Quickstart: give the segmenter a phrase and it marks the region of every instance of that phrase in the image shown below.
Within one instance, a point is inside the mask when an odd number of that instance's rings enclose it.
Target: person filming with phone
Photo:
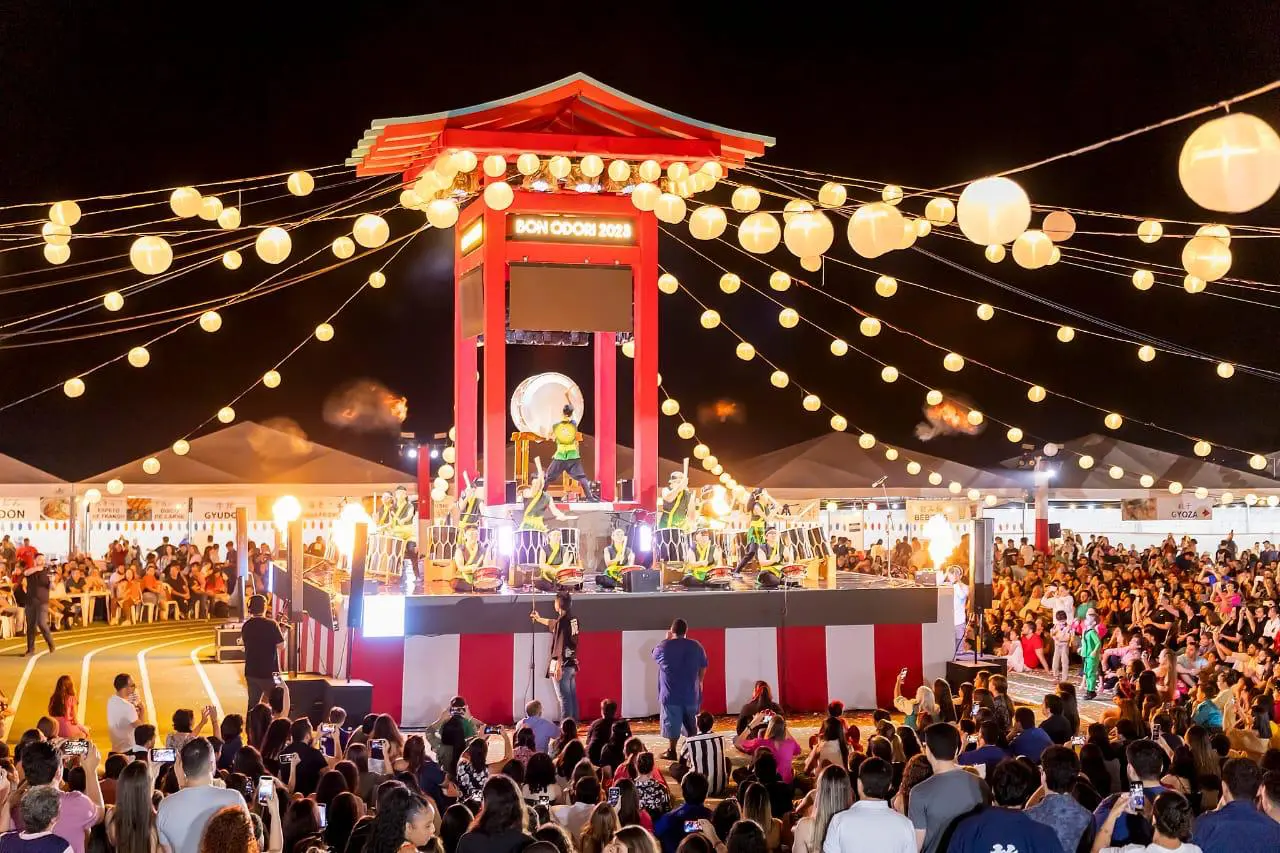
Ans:
[[[306,717],[300,717],[292,723],[290,730],[291,741],[281,751],[279,758],[281,772],[289,786],[292,793],[307,796],[314,794],[321,774],[329,767],[325,753],[313,746],[314,731],[310,722]]]
[[[231,807],[248,811],[242,792],[214,786],[215,759],[211,744],[204,737],[198,737],[183,745],[173,769],[182,788],[161,801],[155,820],[161,845],[167,853],[199,853],[201,838],[208,823],[215,813],[224,808]]]
[[[572,601],[568,592],[560,592],[555,599],[555,616],[551,618],[540,617],[535,606],[530,614],[530,620],[548,628],[552,635],[550,658],[546,677],[552,680],[555,686],[560,709],[560,719],[579,719],[579,712],[576,688],[576,676],[579,667],[577,653],[578,631],[577,619],[572,616]]]
[[[248,610],[250,617],[242,624],[241,635],[244,652],[244,672],[248,696],[248,713],[261,701],[267,701],[273,689],[279,684],[279,656],[284,647],[285,639],[278,623],[265,617],[266,599],[261,595],[254,595],[249,599]]]

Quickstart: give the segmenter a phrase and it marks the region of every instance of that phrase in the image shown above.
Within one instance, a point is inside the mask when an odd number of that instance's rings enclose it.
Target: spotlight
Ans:
[[[439,458],[439,450],[433,447],[430,451],[430,458],[434,460]],[[413,454],[416,455],[416,450]]]
[[[417,458],[419,452],[416,447],[412,447],[407,450],[407,455],[411,458]]]
[[[403,637],[405,633],[405,596],[385,594],[364,597],[364,626],[361,631],[363,637],[375,638]]]
[[[650,525],[645,524],[638,527],[636,541],[637,543],[636,552],[646,554],[651,552],[652,548],[653,531]]]
[[[514,530],[510,527],[500,527],[498,533],[498,547],[500,554],[506,557],[510,557],[514,552]]]

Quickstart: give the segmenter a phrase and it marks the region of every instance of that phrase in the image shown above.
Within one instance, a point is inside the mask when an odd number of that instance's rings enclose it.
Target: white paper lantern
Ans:
[[[1185,245],[1182,252],[1182,265],[1188,273],[1206,281],[1217,281],[1229,271],[1232,260],[1231,250],[1221,241],[1213,237],[1205,236],[1197,236],[1189,240]]]
[[[1142,474],[1139,481],[1142,487],[1149,489],[1153,487],[1155,482],[1154,477],[1149,474]]]
[[[277,388],[281,384],[282,378],[280,373],[276,370],[272,369],[263,374],[262,383],[266,388],[271,389]]]
[[[972,409],[966,414],[966,419],[969,424],[973,426],[981,426],[985,420],[985,415],[980,410]]]
[[[897,209],[884,203],[873,203],[858,207],[850,218],[847,228],[847,239],[856,253],[865,258],[874,258],[899,247],[902,239],[905,220]]]
[[[911,221],[915,229],[915,232],[918,237],[924,237],[931,233],[932,227],[931,223],[926,219],[918,218]]]
[[[668,165],[666,172],[669,179],[675,182],[681,182],[689,179],[690,171],[686,163],[677,161]]]
[[[735,211],[742,213],[750,213],[756,211],[761,202],[761,195],[755,188],[747,186],[740,186],[735,189],[731,198],[731,205]]]
[[[740,277],[733,273],[726,272],[719,278],[719,286],[722,291],[727,294],[731,294],[735,293],[740,289],[741,283]]]
[[[1068,211],[1056,210],[1047,214],[1042,223],[1042,232],[1055,243],[1060,243],[1068,240],[1074,235],[1076,228],[1076,223],[1074,218]]]
[[[928,482],[932,485],[936,486],[941,485],[943,479],[941,474],[937,472],[930,472],[928,476]]]
[[[1111,479],[1120,480],[1124,475],[1124,471],[1122,467],[1113,465],[1108,470],[1108,474]]]
[[[1157,241],[1163,236],[1163,227],[1161,222],[1154,220],[1145,220],[1139,224],[1137,231],[1138,236],[1141,241],[1149,244]]]
[[[829,422],[832,429],[838,432],[843,432],[847,430],[848,424],[847,420],[842,415],[836,414],[838,415],[833,415]]]
[[[1132,280],[1134,287],[1141,291],[1150,290],[1154,284],[1154,275],[1150,270],[1142,269],[1136,269],[1132,276]]]
[[[738,231],[738,240],[742,247],[753,254],[765,254],[774,250],[781,240],[782,231],[776,219],[770,214],[766,212],[756,212],[745,217],[740,224]]]
[[[1047,392],[1044,387],[1037,385],[1030,385],[1027,391],[1027,397],[1030,402],[1037,403],[1042,402],[1047,397]]]
[[[389,238],[389,226],[385,219],[378,215],[367,213],[359,216],[354,222],[352,236],[359,245],[366,248],[377,248],[385,244]]]
[[[200,210],[201,195],[194,187],[181,187],[172,191],[170,198],[170,207],[174,214],[181,218],[191,218],[197,216]]]
[[[776,270],[769,276],[769,284],[772,289],[779,292],[785,292],[791,287],[792,281],[791,277],[785,272],[780,270]]]
[[[160,469],[160,461],[155,457],[149,457],[143,461],[142,468],[145,473],[149,475],[154,475],[158,473]]]
[[[130,365],[136,368],[142,368],[149,364],[150,358],[149,351],[143,346],[137,346],[130,349],[127,355],[127,360]]]
[[[1235,372],[1235,368],[1233,364],[1226,362],[1219,362],[1216,366],[1216,372],[1219,377],[1225,379],[1231,378]]]
[[[861,334],[867,337],[875,337],[881,332],[881,324],[879,320],[873,317],[865,317],[860,321],[859,330]]]
[[[816,394],[807,394],[802,400],[802,408],[810,412],[817,412],[821,407],[821,400]]]
[[[889,461],[894,461],[898,458],[899,454],[895,448],[891,447],[887,447],[885,450],[885,458]]]
[[[962,356],[953,352],[948,352],[943,359],[943,365],[946,370],[950,372],[959,372],[965,366],[965,362]]]
[[[1123,419],[1120,414],[1113,412],[1107,414],[1104,418],[1104,424],[1108,429],[1115,430],[1120,429],[1123,424]]]
[[[514,201],[514,192],[510,185],[504,181],[487,184],[483,192],[484,203],[492,210],[506,210]]]
[[[1143,345],[1138,348],[1138,356],[1141,361],[1150,363],[1156,356],[1156,349],[1150,345]]]
[[[903,191],[901,187],[897,185],[890,184],[883,187],[881,194],[884,202],[891,205],[898,205],[901,201],[903,197]]]
[[[961,230],[968,239],[980,245],[1003,244],[1013,241],[1028,228],[1031,218],[1031,206],[1025,191],[1011,179],[1003,177],[979,179],[968,185],[961,193],[957,208],[957,218]]]
[[[1231,237],[1229,229],[1225,225],[1219,224],[1206,224],[1199,227],[1196,232],[1195,236],[1212,237],[1219,239],[1225,245],[1229,246],[1231,241]]]
[[[314,178],[307,171],[296,171],[288,176],[286,183],[286,187],[291,194],[301,197],[308,195],[313,191],[315,184]]]
[[[467,150],[462,150],[455,154],[455,162],[460,172],[467,173],[474,171],[478,164],[478,160],[477,156],[474,152]]]
[[[206,221],[217,221],[223,211],[223,205],[220,199],[215,196],[206,196],[201,199],[201,204],[198,213],[199,218]]]
[[[1273,128],[1260,118],[1247,113],[1235,112],[1210,120],[1196,129],[1188,138],[1181,151],[1178,168],[1179,179],[1186,194],[1200,206],[1211,210],[1238,213],[1249,211],[1267,202],[1280,186],[1280,137]]]
[[[49,220],[59,225],[73,227],[78,223],[81,217],[81,209],[75,201],[63,201],[52,204],[49,209],[48,216]]]
[[[63,385],[63,392],[69,398],[77,398],[83,395],[85,391],[85,382],[79,377],[74,377],[65,381]]]
[[[802,213],[815,211],[813,205],[808,201],[801,199],[791,199],[784,204],[783,215],[784,224],[790,223],[794,218]]]
[[[610,162],[608,166],[607,173],[610,179],[617,183],[624,183],[630,180],[631,174],[631,166],[626,160],[617,159]]]
[[[1004,260],[1006,256],[1006,250],[1004,246],[999,244],[991,244],[984,248],[984,256],[990,263],[998,263]]]
[[[229,406],[223,406],[217,413],[216,417],[221,423],[228,424],[232,422],[236,416],[235,410]]]
[[[930,389],[926,394],[926,401],[927,405],[934,406],[940,405],[944,401],[944,396],[941,391],[934,389]]]
[[[976,313],[979,319],[985,321],[991,320],[994,316],[994,307],[984,303],[977,306]]]
[[[516,164],[517,171],[522,175],[527,176],[531,176],[537,173],[541,166],[539,158],[535,154],[529,153],[522,153],[517,157]]]
[[[847,199],[847,190],[843,185],[831,182],[826,182],[820,188],[818,194],[818,201],[821,206],[831,208],[843,206]]]
[[[1015,263],[1026,269],[1038,269],[1049,264],[1051,255],[1054,248],[1052,242],[1043,232],[1036,230],[1028,230],[1019,235],[1014,242],[1012,251]]]
[[[199,318],[198,323],[201,329],[208,333],[213,333],[218,331],[222,325],[222,319],[217,311],[210,310],[203,313]]]
[[[103,300],[104,306],[106,310],[113,312],[121,310],[124,304],[124,297],[117,291],[112,291],[104,295]]]
[[[675,416],[680,410],[679,402],[672,398],[667,398],[662,403],[660,407],[663,414],[667,416]]]
[[[106,484],[107,492],[113,495],[117,495],[122,493],[124,489],[124,485],[122,481],[116,478],[114,478],[109,480]]]
[[[136,239],[131,246],[130,253],[130,259],[132,264],[137,271],[146,275],[157,275],[166,271],[171,265],[173,258],[172,248],[166,240],[157,236],[145,236]]]
[[[43,254],[47,262],[54,265],[59,265],[66,262],[70,258],[71,252],[69,245],[47,244],[43,248]]]
[[[1045,456],[1052,457],[1057,455],[1060,449],[1058,445],[1051,443],[1046,443],[1043,447],[1043,452]]]
[[[800,264],[803,269],[809,272],[817,272],[821,270],[823,265],[823,256],[816,256],[814,257],[804,257],[800,258]]]
[[[875,282],[875,291],[880,297],[889,298],[896,294],[898,287],[897,281],[892,277],[885,275],[880,275]]]
[[[1063,325],[1059,327],[1056,332],[1056,336],[1059,342],[1064,343],[1069,343],[1074,340],[1076,333],[1073,327]]]
[[[628,340],[623,342],[620,349],[623,355],[627,358],[634,358],[635,352],[635,343],[633,339]]]
[[[794,328],[798,325],[800,318],[798,312],[791,308],[784,308],[779,312],[778,321],[781,326],[788,329]]]
[[[703,205],[694,210],[689,219],[689,228],[691,236],[700,240],[712,240],[722,236],[727,226],[727,218],[725,212],[720,208],[714,205]]]
[[[635,186],[631,194],[631,200],[634,207],[641,211],[653,211],[662,193],[656,185],[649,183],[640,183]]]
[[[663,293],[670,295],[676,293],[679,289],[679,282],[675,275],[668,273],[662,273],[658,278],[657,283],[658,289]]]
[[[1258,454],[1254,454],[1249,457],[1248,463],[1251,468],[1255,470],[1262,470],[1267,467],[1268,461],[1265,456]]]
[[[86,504],[91,505],[95,504],[101,501],[102,497],[101,491],[95,488],[90,488],[85,491],[83,498]]]
[[[883,382],[890,383],[896,382],[899,377],[899,372],[895,366],[887,365],[882,368],[880,375]]]
[[[572,169],[572,164],[568,157],[561,155],[555,155],[548,160],[547,167],[549,173],[554,179],[561,180],[568,176]]]
[[[700,318],[700,325],[705,329],[713,329],[720,325],[721,319],[719,313],[713,309],[708,309],[704,310]]]
[[[670,224],[682,223],[686,213],[686,204],[683,198],[673,193],[660,193],[654,207],[655,216],[661,221]]]
[[[946,226],[955,220],[955,205],[949,198],[938,197],[930,200],[926,206],[925,213],[926,219],[934,226]]]
[[[386,285],[386,277],[384,273],[380,271],[372,271],[368,277],[367,282],[370,287],[374,289],[380,289]]]
[[[1168,486],[1168,490],[1171,494],[1178,495],[1183,491],[1183,485],[1177,481],[1171,481]]]
[[[429,223],[434,227],[440,229],[446,229],[451,227],[457,222],[459,214],[458,206],[453,199],[442,198],[430,200],[426,207],[426,216]]]
[[[354,242],[350,237],[342,236],[335,239],[331,245],[331,249],[334,255],[340,259],[346,259],[352,257],[355,252],[355,246]]]
[[[749,361],[755,358],[756,352],[754,346],[747,342],[740,342],[736,347],[735,354],[738,358],[744,361]]]
[[[817,212],[796,214],[784,227],[783,237],[787,249],[798,258],[820,256],[830,248],[834,240],[834,226],[824,214]]]
[[[861,448],[865,450],[871,450],[876,444],[876,439],[874,435],[870,433],[861,433],[858,438],[858,443]]]
[[[1190,294],[1198,294],[1203,292],[1207,286],[1205,280],[1194,275],[1188,274],[1183,278],[1183,287],[1184,291]]]
[[[695,458],[700,460],[708,458],[710,454],[710,450],[708,446],[702,443],[695,445],[693,449],[692,454]]]
[[[1209,456],[1212,451],[1212,446],[1209,442],[1202,440],[1197,440],[1193,446],[1193,452],[1196,456],[1201,458]]]
[[[507,170],[507,164],[505,159],[502,155],[492,154],[485,157],[482,166],[484,174],[490,177],[505,177]]]
[[[1078,463],[1081,468],[1087,470],[1093,467],[1094,463],[1094,458],[1090,455],[1086,454],[1080,456],[1078,459]]]
[[[832,354],[838,357],[846,355],[849,349],[847,342],[838,338],[834,338],[830,343],[829,348]]]
[[[1018,443],[1022,441],[1024,434],[1022,430],[1016,426],[1009,428],[1006,434],[1006,438],[1012,443]]]
[[[334,336],[334,327],[330,324],[326,322],[316,326],[314,333],[317,340],[323,342],[329,342]]]
[[[261,231],[255,241],[255,252],[262,261],[271,264],[278,264],[283,262],[288,256],[291,250],[291,237],[286,230],[278,226],[271,226]]]

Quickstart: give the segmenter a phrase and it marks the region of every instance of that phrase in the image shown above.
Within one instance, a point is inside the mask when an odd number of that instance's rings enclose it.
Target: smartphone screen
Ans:
[[[327,807],[323,804],[318,804],[319,822],[319,827],[322,829],[326,828],[327,824]]]
[[[256,800],[260,804],[266,804],[274,794],[275,787],[274,782],[274,778],[269,776],[263,776],[259,778]]]
[[[684,831],[687,833],[694,833],[700,831],[699,822],[695,820],[684,821]]]
[[[63,742],[60,749],[64,756],[82,756],[88,753],[88,741],[83,739],[70,739]]]
[[[369,769],[371,773],[382,774],[386,773],[386,764],[385,759],[387,747],[387,741],[384,739],[378,739],[370,742]]]
[[[176,761],[176,750],[169,748],[153,748],[150,752],[150,761],[153,763],[171,763]]]
[[[1162,736],[1162,728],[1160,724],[1152,724],[1152,733],[1151,738],[1155,741],[1159,741]]]
[[[1085,737],[1081,735],[1076,735],[1072,737],[1070,741],[1073,746],[1081,746],[1085,745],[1086,741]]]
[[[908,669],[904,667],[900,671],[899,675],[899,679],[904,679],[908,673]]]
[[[336,757],[338,736],[337,738],[337,725],[329,724],[321,724],[319,732],[319,745],[322,752],[328,757]]]
[[[967,736],[967,742],[970,744],[976,744],[979,737],[975,734]]]
[[[276,672],[272,674],[273,683],[277,686],[283,685],[283,680],[280,672]]]
[[[486,735],[497,735],[501,733],[501,726],[485,726],[483,732]]]
[[[977,715],[981,709],[981,705],[980,702],[973,702],[971,708],[971,716],[977,716]]]
[[[617,786],[612,786],[607,790],[608,801],[611,806],[617,807],[620,799],[620,790]]]
[[[1130,784],[1130,806],[1136,812],[1143,809],[1145,805],[1145,792],[1140,782],[1134,782]]]

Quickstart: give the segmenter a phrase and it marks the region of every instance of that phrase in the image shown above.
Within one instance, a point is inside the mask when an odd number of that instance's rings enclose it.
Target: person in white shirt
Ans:
[[[1049,612],[1051,617],[1059,611],[1065,612],[1070,620],[1074,619],[1075,611],[1075,603],[1074,598],[1064,587],[1060,587],[1054,584],[1048,584],[1041,599],[1041,607]]]
[[[218,787],[214,784],[215,761],[212,748],[207,739],[201,737],[190,741],[183,748],[174,768],[182,788],[161,801],[156,817],[156,828],[164,853],[199,853],[201,837],[208,822],[220,809],[230,806],[248,811],[242,792]]]
[[[108,699],[106,712],[107,716],[111,753],[126,753],[135,746],[134,730],[143,720],[144,716],[142,704],[138,696],[134,680],[125,672],[116,676],[113,682],[115,694]]]
[[[1267,613],[1268,617],[1262,629],[1262,636],[1268,640],[1273,642],[1280,631],[1280,610],[1274,604],[1269,607]]]
[[[1026,537],[1022,537],[1019,552],[1021,562],[1025,566],[1031,566],[1034,561],[1035,553],[1034,547],[1029,544]]]
[[[828,827],[822,845],[822,853],[862,853],[869,850],[878,853],[917,853],[917,838],[912,822],[906,817],[892,810],[887,800],[893,783],[893,769],[889,763],[879,758],[869,758],[863,761],[859,769],[857,785],[859,798],[850,808],[833,816]]]
[[[601,786],[596,776],[587,776],[578,780],[573,790],[573,802],[569,805],[551,806],[550,813],[553,821],[567,829],[573,838],[578,838],[590,819],[592,811],[601,800]]]
[[[969,587],[963,580],[962,571],[958,568],[953,567],[948,573],[948,579],[953,589],[953,615],[955,630],[955,654],[963,651],[964,640],[967,626]]]

